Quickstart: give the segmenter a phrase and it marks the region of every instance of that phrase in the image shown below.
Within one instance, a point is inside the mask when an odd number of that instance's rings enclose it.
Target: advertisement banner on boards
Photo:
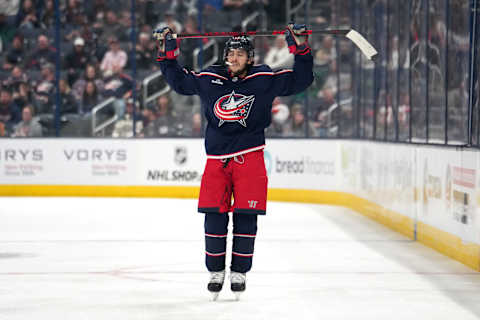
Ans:
[[[46,157],[48,157],[48,152],[43,148],[37,144],[33,143],[8,143],[9,140],[3,140],[0,146],[0,178],[3,183],[7,183],[9,181],[26,181],[39,178],[46,175]]]
[[[63,184],[75,185],[82,184],[120,184],[129,178],[135,159],[131,157],[132,153],[121,141],[90,140],[72,139],[49,139],[35,140],[20,139],[16,140],[6,140],[0,147],[0,177],[3,184],[44,184],[48,185]]]
[[[320,190],[340,190],[337,177],[339,172],[338,163],[337,159],[338,155],[337,149],[338,145],[337,141],[288,139],[274,140],[267,140],[267,144],[264,154],[268,177],[269,177],[269,187],[274,188],[286,188]]]
[[[197,139],[166,139],[144,140],[90,139],[19,139],[17,140],[4,140],[0,150],[0,176],[2,184],[57,184],[80,185],[176,185],[199,186],[206,159],[203,140]],[[337,178],[339,170],[337,162],[337,141],[286,140],[269,140],[264,153],[270,188],[287,188],[329,190],[340,190]]]
[[[340,151],[340,162],[341,166],[340,175],[341,185],[343,190],[374,202],[386,208],[406,216],[413,217],[415,205],[414,196],[415,189],[414,182],[414,160],[415,150],[409,146],[382,144],[370,142],[361,143],[349,141],[341,142]]]
[[[170,139],[168,140],[156,140],[154,144],[149,144],[148,141],[142,141],[139,145],[141,152],[141,156],[138,160],[139,185],[167,185],[190,186],[200,186],[200,183],[206,161],[203,140],[197,139]]]
[[[146,140],[82,139],[49,139],[35,140],[6,140],[0,147],[0,180],[2,184],[89,185],[199,185],[205,160],[202,141],[197,139]]]
[[[477,153],[443,149],[440,157],[437,149],[425,147],[417,149],[417,182],[419,187],[418,220],[459,237],[465,242],[479,242],[477,216],[476,189],[476,182],[478,174],[477,161]]]

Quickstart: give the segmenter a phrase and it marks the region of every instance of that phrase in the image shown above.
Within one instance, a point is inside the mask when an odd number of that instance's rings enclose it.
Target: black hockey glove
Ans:
[[[287,27],[285,33],[285,37],[290,53],[301,55],[309,54],[310,48],[308,42],[308,35],[300,35],[307,30],[306,25],[304,24],[298,24],[290,23]]]
[[[179,49],[177,46],[177,40],[173,37],[173,33],[171,29],[166,27],[160,29],[154,30],[153,35],[158,41],[157,44],[158,48],[158,52],[157,61],[162,61],[166,59],[176,59],[179,54]]]

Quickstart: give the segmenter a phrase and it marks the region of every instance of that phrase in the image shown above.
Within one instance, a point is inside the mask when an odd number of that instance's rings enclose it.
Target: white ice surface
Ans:
[[[480,274],[418,243],[412,241],[348,209],[328,206],[269,202],[267,216],[259,218],[259,229],[252,272],[248,274],[247,289],[240,301],[236,302],[227,282],[217,301],[212,302],[206,288],[208,277],[204,264],[203,215],[196,213],[196,200],[93,198],[0,198],[0,320],[47,320],[90,319],[107,320],[166,319],[170,320],[187,319],[240,319],[244,320],[317,319],[436,319],[480,319]]]

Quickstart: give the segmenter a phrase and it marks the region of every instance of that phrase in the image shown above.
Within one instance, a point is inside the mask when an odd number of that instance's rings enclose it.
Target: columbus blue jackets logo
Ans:
[[[233,90],[230,94],[225,95],[221,97],[215,102],[214,107],[214,112],[215,116],[219,119],[219,127],[225,122],[239,122],[242,126],[246,127],[246,120],[249,114],[251,108],[255,99],[255,95],[247,96],[235,93]]]

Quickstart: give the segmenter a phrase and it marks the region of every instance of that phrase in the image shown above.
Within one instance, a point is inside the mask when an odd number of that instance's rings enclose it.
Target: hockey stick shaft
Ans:
[[[283,35],[285,32],[285,30],[275,30],[271,31],[256,31],[234,32],[211,32],[205,33],[183,34],[176,34],[176,38],[180,39],[195,38],[225,37],[244,36],[272,36]],[[345,36],[350,30],[340,29],[334,30],[306,30],[303,34],[308,35],[315,34],[313,33],[320,34],[325,34]]]
[[[346,37],[350,39],[362,52],[371,61],[377,54],[377,52],[373,46],[358,32],[352,29],[327,29],[325,30],[306,30],[302,35],[322,34],[336,36]],[[276,36],[285,34],[285,30],[274,30],[272,31],[256,31],[234,32],[214,32],[202,33],[180,34],[173,34],[173,38],[180,39],[207,38],[218,37],[250,36],[252,37],[257,36]],[[162,34],[154,32],[154,37],[158,40],[162,40]]]

